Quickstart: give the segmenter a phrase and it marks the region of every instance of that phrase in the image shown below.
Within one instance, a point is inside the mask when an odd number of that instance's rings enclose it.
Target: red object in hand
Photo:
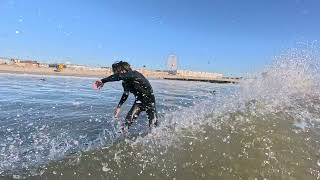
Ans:
[[[103,83],[101,81],[97,80],[97,81],[93,83],[93,89],[98,90],[102,88],[103,87]]]

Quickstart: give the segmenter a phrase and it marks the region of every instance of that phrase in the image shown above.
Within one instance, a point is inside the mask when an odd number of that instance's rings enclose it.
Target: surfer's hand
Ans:
[[[98,80],[95,82],[97,89],[101,89],[103,86],[104,85],[101,80]]]
[[[117,118],[119,117],[120,111],[121,109],[118,107],[117,107],[114,112],[114,117]]]

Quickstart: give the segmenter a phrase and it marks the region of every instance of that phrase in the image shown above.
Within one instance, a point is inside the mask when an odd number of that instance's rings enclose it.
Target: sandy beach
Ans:
[[[59,72],[56,71],[56,68],[44,67],[25,66],[21,66],[14,64],[0,64],[0,73],[6,73],[25,74],[48,75],[70,76],[83,77],[95,77],[99,78],[108,76],[112,74],[111,69],[109,68],[82,69],[80,68],[66,68]],[[185,72],[174,75],[169,75],[168,72],[161,71],[157,71],[145,69],[135,69],[145,75],[146,77],[154,79],[178,80],[191,81],[203,81],[219,83],[236,83],[240,80],[238,78],[216,77],[204,76],[206,75],[199,76],[195,75],[191,75]]]
[[[8,73],[27,74],[46,75],[55,75],[70,76],[89,77],[102,77],[107,76],[111,74],[111,72],[107,71],[100,71],[84,70],[66,69],[65,69],[61,72],[56,72],[55,69],[57,68],[52,68],[36,67],[38,68],[32,67],[22,67],[14,65],[0,65],[0,73]]]

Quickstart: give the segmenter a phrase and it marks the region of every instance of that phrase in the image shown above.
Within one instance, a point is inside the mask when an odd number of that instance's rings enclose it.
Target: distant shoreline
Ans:
[[[55,72],[56,68],[34,67],[22,67],[14,65],[7,65],[3,64],[1,65],[0,66],[0,73],[19,74],[42,75],[61,76],[80,77],[97,78],[101,78],[106,77],[112,74],[109,69],[103,70],[98,70],[100,71],[94,70],[71,69],[67,68],[60,72]],[[171,75],[163,73],[158,73],[153,71],[147,70],[137,70],[139,71],[147,77],[153,79],[173,80],[190,81],[210,82],[213,83],[238,83],[240,79],[238,78],[229,78],[225,77],[217,78],[195,77],[179,75]]]
[[[71,76],[90,77],[94,77],[94,76],[98,77],[100,76],[104,76],[108,75],[108,73],[101,71],[101,72],[86,70],[79,70],[65,69],[61,72],[55,72],[55,68],[34,67],[22,67],[14,65],[0,65],[0,73],[8,73],[27,74],[46,75],[52,75]]]
[[[75,74],[69,73],[55,72],[51,73],[43,72],[27,71],[22,71],[6,70],[0,69],[0,74],[18,74],[22,75],[24,74],[33,75],[37,75],[41,76],[42,75],[47,76],[45,75],[56,76],[61,76],[80,77],[84,77],[95,78],[104,77],[108,75],[101,76],[99,75],[85,74],[81,74],[73,73]]]

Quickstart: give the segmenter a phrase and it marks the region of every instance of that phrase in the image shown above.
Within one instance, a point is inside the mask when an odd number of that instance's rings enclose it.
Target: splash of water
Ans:
[[[160,126],[145,136],[131,137],[114,141],[112,146],[84,153],[74,158],[66,158],[61,162],[53,162],[36,172],[40,178],[54,179],[60,177],[71,179],[82,178],[93,179],[97,178],[130,179],[138,178],[143,179],[246,179],[314,179],[320,177],[319,157],[320,117],[320,107],[319,54],[316,47],[299,48],[291,50],[277,57],[272,65],[266,68],[264,72],[247,77],[237,86],[229,89],[228,93],[219,93],[217,96],[180,111],[166,114]]]
[[[98,177],[111,177],[117,179],[123,179],[135,177],[141,179],[156,178],[213,179],[311,179],[320,177],[320,170],[318,165],[319,131],[319,115],[320,110],[319,93],[319,54],[313,49],[308,47],[307,49],[293,49],[275,58],[275,62],[262,73],[246,78],[240,83],[238,88],[231,92],[203,102],[199,105],[187,108],[180,112],[166,115],[160,127],[154,130],[146,136],[117,143],[106,150],[94,152],[75,166],[69,167],[71,172],[89,172],[87,164],[96,164],[97,169],[103,169],[95,171]],[[53,168],[62,167],[58,166],[48,166]],[[89,174],[81,174],[85,177]]]

